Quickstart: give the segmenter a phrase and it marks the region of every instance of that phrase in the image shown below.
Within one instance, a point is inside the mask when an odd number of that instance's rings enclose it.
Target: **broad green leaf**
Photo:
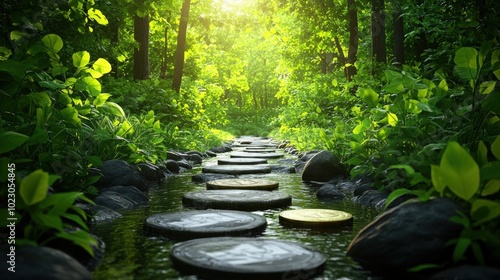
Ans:
[[[481,102],[481,103],[483,107],[486,111],[490,111],[500,116],[500,91],[493,91],[493,92],[487,95]]]
[[[396,164],[398,165],[393,165],[389,166],[389,168],[402,169],[403,169],[408,173],[406,174],[411,175],[415,173],[415,171],[412,166],[405,164]]]
[[[491,151],[493,154],[497,159],[498,160],[500,160],[500,135],[499,135],[492,144],[491,147]]]
[[[476,155],[479,166],[482,166],[488,162],[488,151],[486,145],[482,142],[484,141],[480,141],[478,145],[477,156]]]
[[[92,68],[98,72],[102,74],[106,74],[110,72],[112,69],[112,67],[110,63],[106,60],[102,58],[100,58],[95,62],[93,63]]]
[[[158,120],[154,123],[153,127],[154,131],[158,133],[162,133],[164,131],[161,128],[160,120]]]
[[[485,185],[481,193],[482,196],[486,196],[497,193],[500,189],[500,180],[496,180],[495,179],[488,181]]]
[[[125,117],[125,113],[121,107],[117,104],[113,102],[105,102],[105,104],[103,104],[101,108],[114,115],[121,117]]]
[[[496,218],[500,216],[500,203],[491,200],[483,199],[476,199],[472,204],[471,212],[474,214],[475,212],[479,211],[483,207],[487,209],[486,216],[483,217],[479,220],[474,223],[476,225],[489,221]]]
[[[60,217],[55,215],[40,213],[42,212],[38,212],[33,215],[33,219],[38,223],[45,227],[51,228],[55,229],[59,231],[63,231],[63,223]]]
[[[63,46],[63,42],[60,36],[59,36],[55,34],[48,34],[42,38],[42,41],[46,47],[54,53],[55,53],[59,52],[62,48]]]
[[[9,131],[1,134],[0,141],[0,154],[8,152],[20,146],[26,142],[26,141],[30,138],[26,135],[11,131]]]
[[[394,80],[389,83],[390,84],[385,85],[383,89],[388,92],[391,93],[398,94],[404,91],[405,89],[401,81],[399,80]]]
[[[353,129],[353,133],[357,135],[365,131],[370,128],[371,124],[371,121],[367,118],[364,119],[364,120]]]
[[[54,80],[55,81],[40,81],[39,84],[41,87],[48,88],[54,90],[67,88],[67,85],[63,83],[58,82]]]
[[[79,51],[81,52],[77,52],[72,55],[73,63],[73,64],[76,68],[80,69],[86,66],[90,61],[90,53],[86,51]]]
[[[103,105],[111,95],[112,94],[102,93],[101,93],[94,99],[93,104],[94,106],[99,107]]]
[[[78,111],[76,108],[72,107],[68,107],[61,110],[60,111],[60,119],[65,121],[78,127],[81,125],[81,120],[78,115]]]
[[[439,173],[450,190],[459,197],[467,201],[471,199],[478,190],[480,181],[480,176],[479,167],[469,153],[456,142],[449,142],[442,156],[440,164],[440,171]]]
[[[21,197],[26,205],[29,206],[37,203],[45,199],[47,195],[47,193],[49,186],[49,174],[40,169],[33,172],[29,174],[29,175],[22,179],[19,192]]]
[[[11,31],[10,34],[10,38],[12,41],[16,41],[22,38],[26,35],[27,35],[27,34],[21,31],[15,30],[16,31]]]
[[[366,88],[362,90],[361,91],[361,97],[365,103],[366,102],[369,105],[373,106],[377,105],[377,104],[379,100],[379,94],[374,91],[374,90],[370,88]]]
[[[399,188],[401,189],[397,189],[390,193],[386,200],[385,207],[388,207],[394,200],[403,195],[412,193],[412,191],[408,189],[404,188]]]
[[[495,180],[500,180],[500,172],[497,171],[500,170],[500,161],[492,161],[494,162],[489,162],[484,165],[480,168],[481,179],[482,181]]]
[[[476,80],[478,73],[478,53],[476,49],[469,47],[464,47],[457,50],[454,59],[456,65],[454,69],[457,73],[459,77],[467,81]]]
[[[454,261],[458,261],[462,259],[464,256],[464,255],[472,241],[470,238],[459,237],[457,243],[455,246],[453,254],[453,259]]]
[[[491,93],[494,89],[496,85],[496,81],[487,81],[482,83],[481,83],[479,91],[482,94],[487,94]]]
[[[394,127],[395,126],[396,126],[398,122],[398,118],[396,114],[389,112],[387,114],[388,123],[389,125]]]
[[[95,20],[98,24],[102,25],[106,25],[108,24],[108,20],[100,10],[94,8],[90,8],[88,11],[88,17],[93,20]]]
[[[492,52],[491,65],[495,66],[496,63],[500,61],[500,50],[496,50]],[[495,67],[493,70],[494,75],[500,80],[500,67]]]
[[[93,96],[98,96],[101,92],[101,86],[100,82],[96,79],[92,77],[84,77],[83,80],[86,86],[85,90],[90,94]]]
[[[442,195],[443,192],[446,187],[446,183],[444,178],[441,172],[440,166],[435,165],[431,165],[431,177],[434,188]]]

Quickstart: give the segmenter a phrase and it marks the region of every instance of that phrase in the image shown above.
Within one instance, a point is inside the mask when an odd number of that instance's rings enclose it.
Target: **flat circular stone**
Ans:
[[[353,218],[351,214],[346,212],[336,210],[326,209],[298,209],[296,210],[287,210],[280,213],[279,218],[280,223],[287,225],[303,227],[337,227],[347,225],[352,225]]]
[[[230,175],[245,174],[253,174],[270,173],[271,171],[270,167],[266,166],[246,165],[213,165],[215,166],[211,166],[202,168],[202,172],[205,173],[232,174]]]
[[[222,236],[252,236],[260,233],[265,230],[267,223],[266,219],[261,216],[247,212],[226,210],[196,210],[194,211],[186,211],[165,213],[161,213],[150,216],[144,220],[144,228],[145,232],[155,235],[160,235],[174,239],[189,239]]]
[[[207,189],[211,190],[218,189],[234,189],[257,190],[276,190],[279,186],[279,182],[260,179],[222,179],[220,180],[216,180],[207,182],[206,185]]]
[[[326,259],[320,252],[295,242],[281,240],[238,237],[228,238],[210,238],[196,239],[175,244],[171,251],[170,258],[174,267],[183,273],[197,275],[202,278],[217,279],[311,279],[315,276],[320,275],[324,270]]]
[[[234,152],[230,154],[231,159],[232,158],[265,158],[269,159],[274,158],[279,158],[284,157],[284,154],[280,153],[266,153],[246,152]]]
[[[267,163],[267,159],[259,158],[229,158],[225,159],[219,159],[218,161],[218,165],[244,165],[261,164],[265,164]]]
[[[248,149],[248,148],[242,152],[246,152],[263,153],[274,153],[277,151],[273,149]]]
[[[196,209],[225,209],[249,211],[264,210],[274,208],[283,208],[291,205],[292,201],[291,196],[285,193],[277,191],[273,192],[256,190],[229,190],[208,190],[185,193],[182,198],[183,205],[187,207],[192,207]]]

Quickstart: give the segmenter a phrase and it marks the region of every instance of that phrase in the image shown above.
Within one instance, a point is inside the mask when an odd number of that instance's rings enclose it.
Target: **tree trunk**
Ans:
[[[150,71],[149,60],[148,48],[149,42],[149,18],[146,14],[143,18],[136,15],[134,17],[134,39],[139,43],[139,48],[134,48],[134,59],[133,74],[133,78],[137,80],[145,80],[149,78]]]
[[[402,15],[401,8],[398,3],[395,8],[393,15],[393,19],[394,25],[393,23],[394,33],[394,49],[395,65],[400,68],[405,63],[404,50],[404,28],[403,19]]]
[[[372,59],[377,62],[386,63],[386,47],[385,38],[386,40],[385,31],[385,4],[384,0],[371,0],[371,28],[372,50]]]
[[[345,72],[347,81],[351,81],[353,76],[356,75],[357,71],[355,64],[357,60],[358,44],[359,38],[358,21],[356,4],[356,0],[347,0],[348,6],[349,30],[350,37],[349,40],[349,45],[348,56],[346,61],[347,65],[345,68]]]
[[[161,63],[160,78],[162,79],[166,79],[167,62],[168,44],[168,27],[165,27],[164,35],[164,39],[165,41],[162,56]]]
[[[181,12],[181,16],[178,34],[177,41],[177,46],[175,54],[174,71],[172,84],[172,88],[179,94],[181,86],[183,72],[184,62],[184,55],[186,42],[187,32],[187,28],[189,15],[190,5],[190,0],[185,0],[182,7]]]

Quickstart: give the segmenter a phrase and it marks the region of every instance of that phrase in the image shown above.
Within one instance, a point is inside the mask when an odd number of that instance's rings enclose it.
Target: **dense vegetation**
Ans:
[[[352,176],[370,174],[379,189],[394,191],[392,197],[411,192],[424,199],[434,195],[450,196],[468,203],[471,212],[456,219],[465,226],[463,235],[457,243],[454,259],[471,258],[483,264],[500,256],[483,256],[484,243],[500,249],[500,106],[500,91],[496,83],[500,77],[500,26],[497,21],[500,4],[497,0],[453,1],[406,0],[402,1],[366,0],[291,1],[285,0],[171,0],[73,0],[67,1],[9,0],[0,3],[0,109],[0,159],[2,170],[0,181],[7,182],[6,164],[15,163],[21,194],[19,214],[36,222],[35,230],[27,226],[25,237],[41,244],[48,241],[46,231],[56,230],[60,236],[83,244],[81,236],[67,237],[62,221],[72,220],[85,227],[78,210],[70,205],[84,193],[90,197],[97,191],[91,186],[96,179],[86,175],[89,169],[100,166],[104,160],[119,158],[134,163],[144,161],[162,163],[169,149],[208,149],[237,134],[255,134],[289,140],[299,150],[328,149],[350,168]],[[59,198],[70,201],[64,209],[48,211]],[[46,191],[52,183],[56,192],[69,191],[60,197],[47,196]],[[7,197],[7,191],[2,183],[1,197]],[[28,183],[39,187],[29,189]]]

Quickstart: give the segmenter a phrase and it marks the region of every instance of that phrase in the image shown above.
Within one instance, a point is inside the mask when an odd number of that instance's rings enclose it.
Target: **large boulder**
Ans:
[[[107,188],[103,191],[109,191],[118,193],[138,205],[143,205],[148,203],[149,202],[149,198],[142,192],[136,188],[132,186],[113,186],[108,188]]]
[[[41,280],[91,280],[93,275],[81,264],[67,254],[61,251],[47,247],[36,247],[28,246],[22,247],[16,246],[15,257],[15,272],[10,272],[7,268],[11,267],[8,261],[2,261],[0,265],[0,279],[25,280],[30,280],[34,279]],[[8,252],[2,247],[2,252]]]
[[[310,181],[327,182],[332,179],[338,177],[343,177],[347,175],[347,169],[342,165],[337,157],[329,151],[323,150],[314,155],[313,157],[308,160],[302,172],[302,181],[308,182]]]
[[[450,260],[452,254],[453,246],[445,246],[448,241],[459,236],[462,228],[459,224],[450,221],[451,217],[456,215],[456,210],[463,210],[460,205],[450,199],[442,198],[438,198],[423,202],[410,202],[400,205],[385,212],[359,232],[350,244],[346,254],[359,263],[362,267],[379,275],[404,275],[408,269],[419,265],[433,263],[440,264]]]
[[[91,220],[91,223],[94,224],[108,221],[121,217],[122,215],[115,211],[107,207],[101,205],[93,204],[77,204],[75,205],[83,210],[84,210],[87,215]]]
[[[338,186],[331,184],[325,184],[317,191],[316,196],[317,196],[319,200],[325,201],[329,201],[342,200],[346,198],[346,195],[340,190]]]
[[[103,176],[94,184],[97,188],[102,189],[112,186],[133,186],[142,191],[146,193],[151,185],[143,176],[139,171],[137,167],[122,160],[113,159],[111,160],[105,161],[103,165],[99,170],[98,174]]]
[[[138,163],[137,166],[138,167],[140,172],[146,180],[158,183],[162,182],[165,178],[166,177],[164,173],[160,167],[152,163],[146,162],[141,162],[143,163]]]
[[[496,280],[500,279],[500,268],[495,268],[486,266],[474,265],[460,265],[462,266],[453,267],[439,272],[431,276],[428,280],[442,280],[446,279],[459,280]]]
[[[132,200],[128,198],[127,198],[121,194],[113,191],[104,191],[98,196],[94,199],[94,202],[98,205],[100,205],[111,209],[117,211],[130,210],[134,208],[137,204]]]

